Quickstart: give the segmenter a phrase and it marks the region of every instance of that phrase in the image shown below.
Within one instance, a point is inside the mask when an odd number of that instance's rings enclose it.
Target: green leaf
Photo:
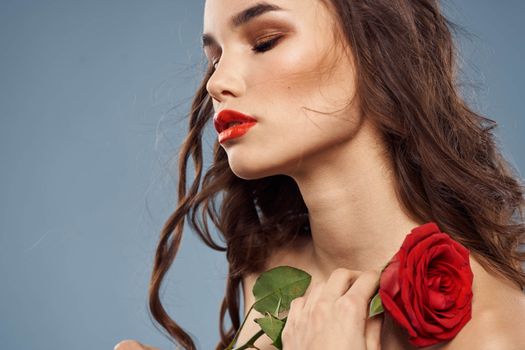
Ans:
[[[384,312],[384,310],[381,299],[379,293],[377,293],[372,299],[370,303],[369,312],[368,318],[369,317],[370,318]]]
[[[290,266],[279,266],[262,273],[257,279],[252,291],[256,300],[253,307],[262,314],[271,313],[277,316],[280,312],[289,310],[291,301],[296,298],[304,295],[311,281],[311,275],[304,271]]]
[[[254,319],[256,323],[257,322],[265,333],[265,334],[269,336],[272,341],[272,343],[276,348],[280,349],[282,348],[281,333],[284,328],[285,322],[277,318],[271,314],[268,314],[266,317]]]

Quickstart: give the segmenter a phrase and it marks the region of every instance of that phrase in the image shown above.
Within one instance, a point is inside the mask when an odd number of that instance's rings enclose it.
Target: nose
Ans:
[[[223,55],[222,59],[206,84],[206,89],[211,97],[219,102],[223,102],[230,97],[238,97],[244,92],[244,87],[241,69],[239,67],[239,62],[234,60],[227,61]]]

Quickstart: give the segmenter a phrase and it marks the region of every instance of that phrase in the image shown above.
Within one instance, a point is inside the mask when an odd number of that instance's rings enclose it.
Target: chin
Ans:
[[[235,162],[230,162],[230,167],[233,173],[238,177],[245,180],[255,180],[271,176],[276,175],[275,169],[270,169],[262,167],[263,164],[248,164],[248,162]],[[243,163],[239,165],[238,163]]]
[[[264,156],[260,157],[253,155],[244,157],[238,157],[239,154],[234,155],[229,153],[228,158],[229,165],[232,172],[238,177],[247,180],[254,180],[276,175],[283,174],[283,165],[275,157],[267,159]]]
[[[305,154],[302,152],[299,154],[294,153],[292,149],[288,152],[276,151],[272,148],[266,148],[264,152],[249,151],[245,148],[238,148],[230,147],[227,151],[228,162],[231,170],[238,177],[247,180],[255,180],[277,175],[289,175],[297,170],[299,165],[304,164],[305,158]]]
[[[245,161],[235,161],[229,160],[229,164],[232,171],[236,176],[245,180],[255,180],[277,175],[284,175],[291,176],[292,172],[291,169],[297,169],[297,166],[288,164],[286,165],[276,162],[276,160],[270,162],[269,164],[255,158],[250,158],[251,162]]]

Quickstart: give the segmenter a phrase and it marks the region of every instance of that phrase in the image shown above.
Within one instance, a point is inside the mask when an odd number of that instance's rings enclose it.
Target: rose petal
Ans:
[[[444,340],[449,340],[471,319],[472,289],[473,274],[470,267],[469,250],[458,242],[454,241],[447,233],[441,232],[435,222],[429,222],[412,229],[403,242],[401,247],[382,274],[380,281],[380,295],[386,311],[390,313],[395,321],[409,333],[409,341],[412,345],[420,347],[433,345]]]
[[[413,338],[409,338],[409,342],[414,346],[419,347],[427,347],[438,343],[442,341],[438,339],[427,338],[419,337],[415,337]]]
[[[399,279],[400,281],[399,273],[400,269],[398,256],[397,253],[388,265],[381,274],[380,279],[380,289],[387,291],[393,298],[400,290]]]
[[[447,309],[454,304],[454,300],[451,300],[450,298],[443,294],[437,291],[430,289],[429,291],[428,289],[429,301],[429,305],[432,310],[442,310]]]
[[[418,245],[420,242],[425,241],[428,237],[432,237],[432,239],[436,239],[435,235],[439,235],[439,230],[437,229],[437,225],[429,225],[425,224],[413,229],[405,238],[400,249],[407,251],[407,252],[412,250],[414,246]]]
[[[384,307],[397,323],[406,330],[407,330],[410,336],[416,336],[417,334],[413,328],[410,323],[404,315],[405,314],[404,310],[401,310],[395,302],[391,298],[387,293],[380,289],[379,292],[382,303]]]

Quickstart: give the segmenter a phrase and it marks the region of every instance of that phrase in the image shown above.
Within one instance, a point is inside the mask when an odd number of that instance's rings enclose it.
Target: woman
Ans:
[[[375,291],[381,268],[395,254],[409,231],[431,220],[470,251],[470,264],[474,275],[472,318],[451,341],[434,345],[430,349],[525,349],[525,339],[520,332],[525,321],[525,275],[521,266],[525,255],[517,249],[525,234],[522,212],[524,203],[523,187],[497,149],[492,132],[497,123],[472,111],[460,97],[456,85],[455,49],[449,25],[435,0],[273,0],[263,3],[252,0],[207,0],[204,15],[204,50],[211,64],[193,102],[189,133],[181,151],[179,205],[163,229],[157,251],[150,289],[150,307],[154,318],[186,349],[196,349],[191,337],[169,317],[160,303],[159,288],[179,248],[185,217],[210,248],[227,252],[229,275],[221,312],[221,339],[216,349],[225,349],[240,327],[239,294],[242,282],[246,312],[254,301],[251,290],[259,273],[281,264],[301,268],[312,275],[312,283],[304,296],[293,302],[282,336],[284,349],[412,349],[403,330],[386,315],[365,321],[367,302]],[[218,132],[213,164],[200,184],[202,169],[201,132],[211,122]],[[226,248],[213,241],[207,227],[196,219],[198,210],[210,216],[224,237]],[[236,343],[240,347],[259,329],[252,319],[262,316],[252,312]],[[186,193],[186,172],[189,155],[196,159],[196,180]],[[274,349],[269,338],[261,336],[255,344],[259,349]],[[145,349],[137,342],[120,342],[118,349]],[[220,211],[215,210],[214,197],[223,195]],[[224,131],[235,119],[245,124]],[[227,311],[233,326],[223,330]],[[351,295],[351,303],[340,303],[341,298]],[[352,312],[337,312],[342,304]]]

